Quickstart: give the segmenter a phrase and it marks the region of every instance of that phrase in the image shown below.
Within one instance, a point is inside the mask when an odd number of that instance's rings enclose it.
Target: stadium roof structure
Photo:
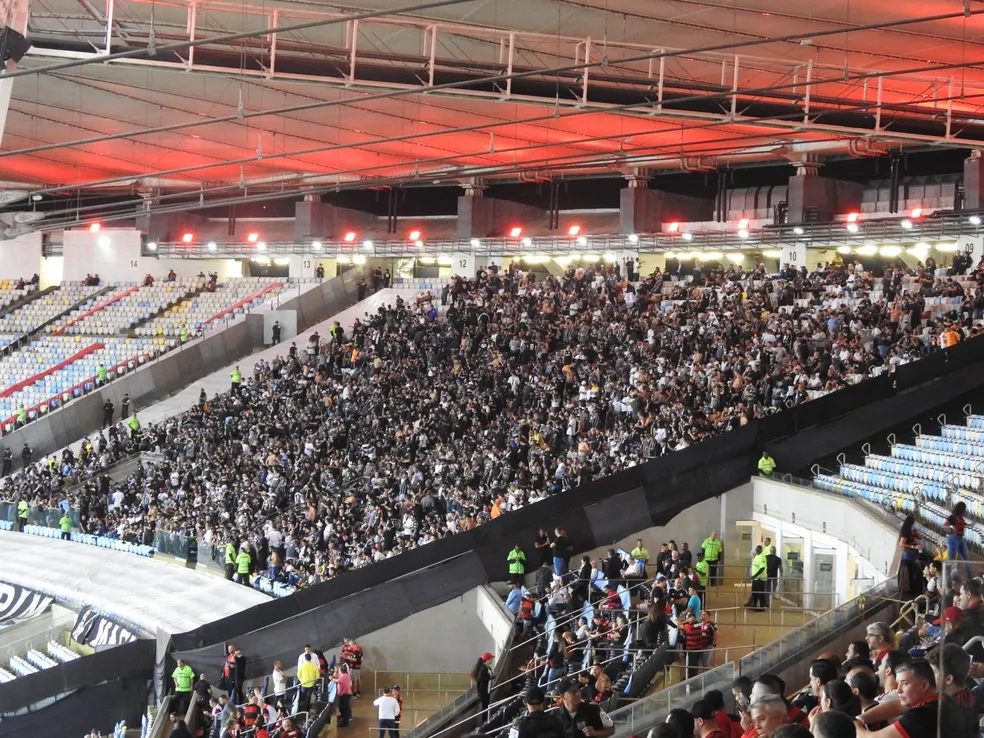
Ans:
[[[295,196],[342,189],[455,183],[475,189],[492,180],[529,181],[602,174],[642,179],[654,170],[705,171],[745,162],[779,161],[810,169],[831,155],[879,156],[900,149],[935,146],[980,150],[984,145],[984,70],[976,62],[984,52],[984,1],[924,0],[917,2],[812,3],[766,0],[358,0],[350,4],[242,0],[6,0],[9,26],[23,30],[33,46],[0,84],[11,86],[0,154],[0,187],[21,195],[66,196],[88,190],[193,197],[201,203],[228,204],[277,193]]]

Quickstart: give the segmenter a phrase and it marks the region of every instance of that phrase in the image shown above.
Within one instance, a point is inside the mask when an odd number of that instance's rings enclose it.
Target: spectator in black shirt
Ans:
[[[656,556],[655,560],[656,572],[661,574],[664,570],[664,562],[671,556],[668,544],[662,542],[660,551]]]
[[[554,539],[550,546],[552,553],[552,557],[554,572],[557,576],[562,576],[566,573],[570,554],[570,543],[565,531],[557,527]]]
[[[581,688],[579,683],[575,680],[563,681],[560,686],[563,704],[559,712],[559,716],[564,728],[566,738],[581,738],[585,735],[589,738],[605,738],[614,734],[615,730],[612,720],[599,706],[582,701]]]
[[[604,571],[606,576],[610,583],[617,586],[622,583],[622,573],[623,563],[621,558],[615,548],[608,549],[608,556],[605,562],[605,567]]]
[[[551,539],[546,529],[541,526],[535,540],[534,547],[540,554],[540,564],[550,564],[552,557],[552,550],[550,547]]]

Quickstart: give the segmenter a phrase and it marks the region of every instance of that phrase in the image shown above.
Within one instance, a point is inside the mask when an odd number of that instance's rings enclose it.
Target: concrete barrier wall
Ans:
[[[225,367],[248,355],[263,342],[263,315],[251,314],[225,328],[190,342],[129,374],[68,403],[64,406],[5,436],[0,443],[13,451],[15,464],[19,466],[21,449],[26,442],[33,449],[35,461],[68,445],[102,428],[102,407],[108,397],[118,408],[124,394],[128,393],[134,408],[144,408]],[[298,316],[298,331],[303,330],[353,305],[357,300],[357,282],[363,273],[361,269],[351,269],[342,275],[326,281],[317,287],[281,304],[278,310],[295,310]]]

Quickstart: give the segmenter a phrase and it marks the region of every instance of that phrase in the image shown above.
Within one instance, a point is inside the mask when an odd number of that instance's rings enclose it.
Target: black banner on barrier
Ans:
[[[82,688],[37,711],[5,717],[0,724],[0,738],[37,738],[41,736],[80,736],[95,728],[104,736],[110,736],[116,724],[123,722],[130,728],[139,728],[148,697],[147,681],[140,679],[118,679],[95,686]]]
[[[0,582],[0,623],[16,623],[28,620],[46,611],[53,601],[52,597],[15,584]]]
[[[86,607],[79,614],[72,632],[72,638],[77,642],[96,648],[108,646],[116,646],[136,640],[136,636],[128,630],[95,612],[92,608]]]

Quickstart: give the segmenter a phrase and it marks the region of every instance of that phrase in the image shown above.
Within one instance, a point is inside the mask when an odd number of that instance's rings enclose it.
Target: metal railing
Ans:
[[[665,721],[666,717],[672,709],[679,708],[687,709],[708,690],[716,689],[726,694],[730,692],[732,684],[739,674],[736,663],[730,662],[721,666],[711,669],[692,678],[666,688],[654,694],[614,711],[609,714],[616,726],[618,735],[640,732]]]
[[[405,692],[422,691],[453,691],[459,693],[468,689],[470,685],[470,674],[466,672],[400,672],[385,670],[373,672],[373,691],[380,695],[384,688],[393,686],[392,682],[383,685],[379,684],[379,674],[397,675],[400,680],[401,691]],[[433,677],[437,678],[437,689],[410,687],[411,677]],[[452,675],[459,678],[464,677],[465,686],[441,686],[442,677],[446,678]]]

